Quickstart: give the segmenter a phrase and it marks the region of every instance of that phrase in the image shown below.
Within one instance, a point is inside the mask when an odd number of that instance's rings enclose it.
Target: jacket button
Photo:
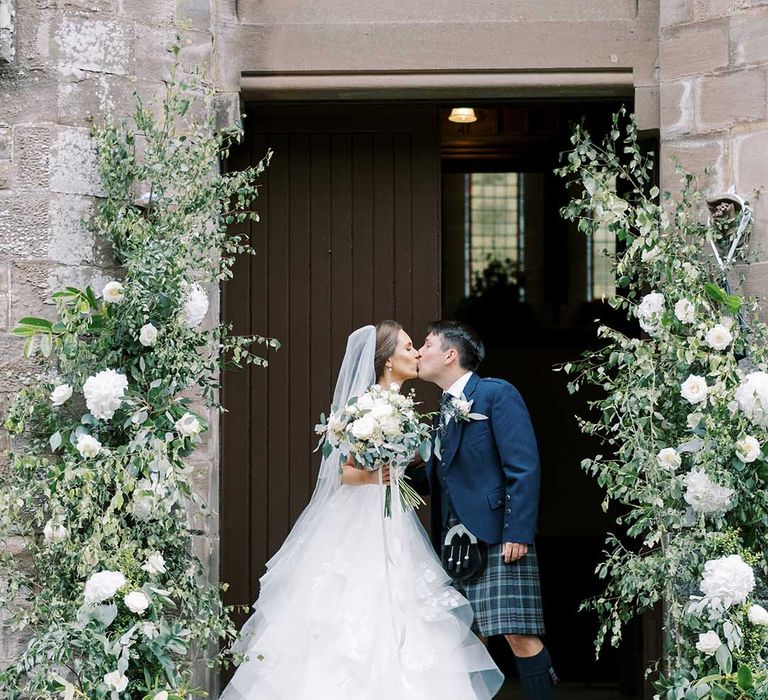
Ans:
[[[511,498],[511,497],[508,493],[506,496],[506,500],[510,500]]]
[[[508,514],[511,513],[511,509],[507,509],[507,511],[506,511]]]

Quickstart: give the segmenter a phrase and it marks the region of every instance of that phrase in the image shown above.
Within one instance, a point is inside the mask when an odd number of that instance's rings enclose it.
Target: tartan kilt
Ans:
[[[527,553],[523,558],[506,565],[503,559],[503,543],[487,545],[487,567],[478,579],[467,582],[453,582],[454,587],[468,599],[474,612],[473,633],[483,637],[506,634],[541,635],[545,633],[537,556],[534,544],[530,545]]]

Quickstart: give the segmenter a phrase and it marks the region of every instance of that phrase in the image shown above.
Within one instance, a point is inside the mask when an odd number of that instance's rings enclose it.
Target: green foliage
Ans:
[[[12,628],[32,637],[19,660],[0,675],[0,697],[10,700],[22,697],[132,698],[189,697],[193,667],[199,660],[215,668],[226,660],[227,652],[207,654],[236,635],[229,613],[200,556],[209,509],[194,487],[196,468],[185,459],[197,447],[208,424],[189,409],[196,393],[209,408],[221,409],[217,396],[222,365],[267,364],[251,347],[277,348],[278,342],[262,337],[237,337],[224,324],[208,328],[201,322],[209,304],[206,289],[230,278],[236,255],[253,252],[243,234],[231,234],[229,225],[258,219],[251,206],[257,195],[256,180],[268,163],[271,153],[251,169],[221,174],[218,163],[242,136],[241,126],[219,131],[214,126],[213,91],[198,71],[174,65],[159,109],[147,106],[137,97],[132,122],[106,121],[93,129],[93,143],[98,153],[103,195],[90,227],[110,243],[123,272],[122,282],[110,282],[102,293],[70,287],[55,293],[56,320],[22,318],[12,333],[26,339],[25,354],[43,367],[40,377],[20,391],[6,418],[15,446],[0,494],[0,564],[4,581],[0,601],[13,612]],[[103,600],[85,602],[84,585],[96,572],[121,572],[126,584]],[[113,404],[86,395],[86,381],[112,393]],[[128,592],[149,604],[145,611],[128,605]]]
[[[620,242],[615,268],[619,292],[606,302],[640,321],[645,334],[635,338],[603,325],[598,328],[603,347],[557,369],[567,372],[569,392],[590,384],[601,389],[601,399],[589,403],[590,413],[578,419],[583,432],[601,438],[607,454],[584,460],[582,466],[605,490],[604,508],[616,503],[621,534],[607,537],[605,559],[595,571],[606,583],[605,592],[583,606],[600,614],[601,624],[596,643],[598,653],[606,638],[618,645],[624,624],[641,612],[663,602],[667,643],[666,670],[658,684],[662,699],[767,697],[768,627],[747,620],[747,604],[715,614],[712,607],[696,603],[705,562],[735,554],[752,567],[758,582],[750,600],[764,599],[767,567],[765,543],[768,533],[768,465],[763,449],[768,441],[766,422],[742,410],[734,395],[748,373],[765,371],[768,366],[768,331],[759,318],[757,301],[724,291],[724,276],[708,250],[710,238],[722,243],[723,233],[700,221],[705,198],[691,175],[682,174],[680,194],[661,198],[653,180],[653,154],[644,152],[638,141],[635,122],[622,111],[615,116],[611,135],[598,145],[580,126],[575,131],[565,165],[559,170],[574,196],[561,213],[588,236],[605,224]],[[728,492],[727,504],[705,507],[694,498],[694,472],[709,480],[704,498]],[[726,640],[716,655],[704,654],[695,647],[701,635],[712,630]],[[682,387],[692,375],[706,382],[706,393],[700,400]],[[757,439],[758,454],[744,457],[746,437]],[[734,262],[745,262],[749,257],[742,246]]]

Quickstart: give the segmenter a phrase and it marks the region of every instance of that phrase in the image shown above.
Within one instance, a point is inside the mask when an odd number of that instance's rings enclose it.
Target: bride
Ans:
[[[482,643],[471,633],[472,612],[467,600],[452,587],[414,511],[402,511],[399,498],[392,498],[392,518],[383,517],[384,484],[389,478],[379,470],[368,472],[344,464],[336,451],[322,461],[313,497],[276,555],[269,561],[254,612],[244,626],[236,647],[245,657],[220,700],[435,700],[485,700],[494,696],[504,680]],[[350,398],[361,395],[373,384],[400,384],[417,376],[418,353],[399,323],[388,321],[358,329],[350,336],[333,397],[333,409],[344,406]]]

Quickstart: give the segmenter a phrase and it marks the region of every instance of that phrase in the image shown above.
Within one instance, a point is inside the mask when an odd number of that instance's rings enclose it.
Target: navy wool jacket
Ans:
[[[471,412],[486,415],[488,420],[455,421],[451,420],[441,441],[441,460],[434,455],[422,467],[410,468],[408,474],[417,490],[423,495],[432,494],[432,541],[437,546],[447,519],[446,506],[448,499],[460,521],[479,539],[489,544],[504,542],[533,544],[537,526],[540,484],[540,468],[537,444],[530,417],[521,395],[513,385],[501,379],[482,378],[473,373],[464,390],[465,397],[473,402]]]

